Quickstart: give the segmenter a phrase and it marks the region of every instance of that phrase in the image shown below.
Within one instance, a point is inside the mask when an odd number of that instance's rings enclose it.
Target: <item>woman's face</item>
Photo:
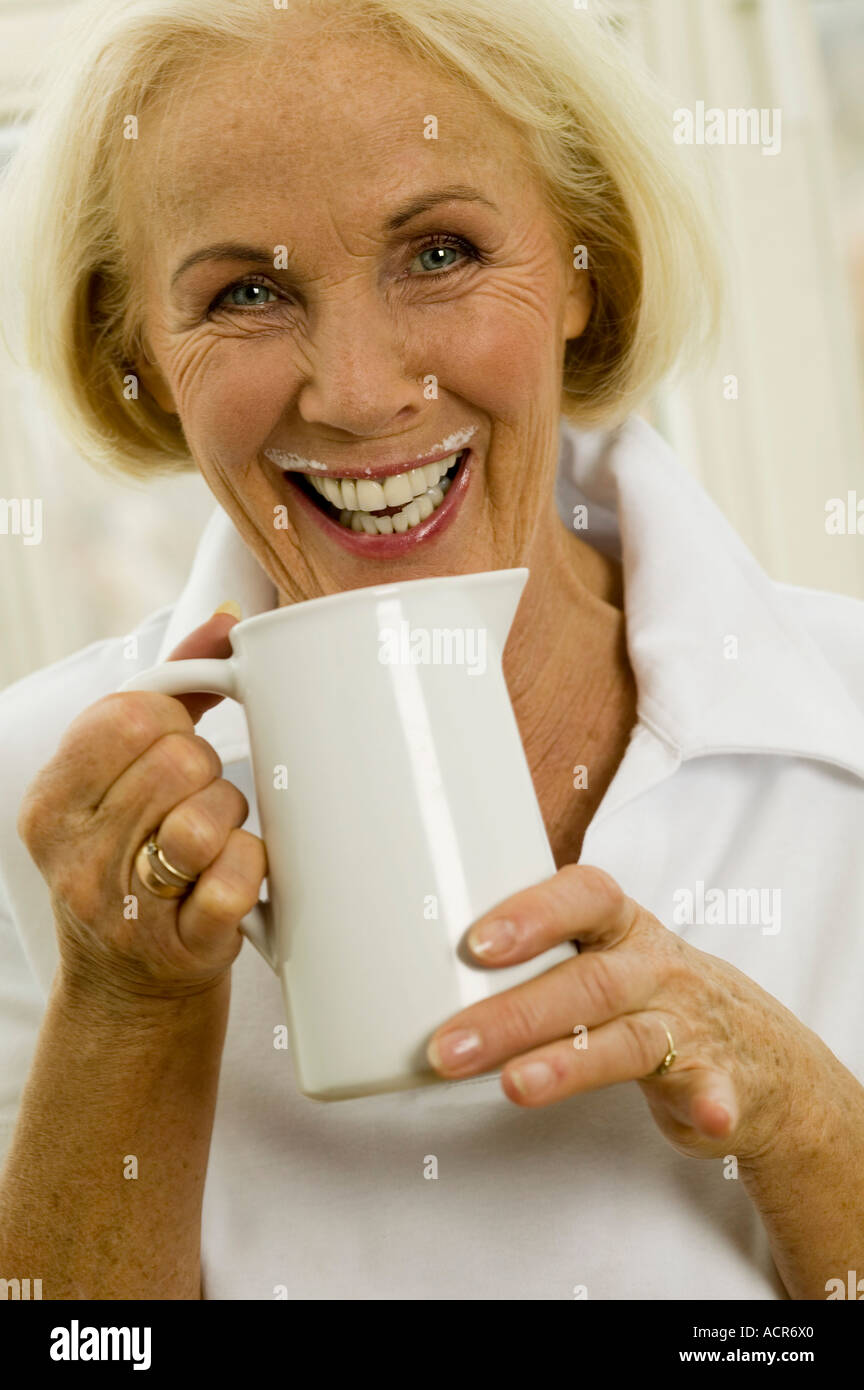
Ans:
[[[145,385],[164,408],[178,414],[190,449],[208,485],[286,597],[291,601],[400,578],[501,568],[526,562],[552,520],[564,343],[583,332],[591,306],[587,272],[572,270],[568,245],[545,207],[540,187],[520,159],[519,137],[475,96],[381,42],[320,41],[292,22],[296,42],[278,52],[211,60],[162,108],[143,115],[137,142],[130,142],[125,189],[135,272],[143,277],[146,359],[137,364]],[[443,458],[454,479],[442,489],[423,465]],[[320,481],[330,501],[308,483]]]

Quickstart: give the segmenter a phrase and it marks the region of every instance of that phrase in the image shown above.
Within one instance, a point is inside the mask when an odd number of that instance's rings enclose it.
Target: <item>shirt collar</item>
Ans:
[[[557,498],[562,517],[572,523],[574,505],[585,504],[589,523],[583,537],[622,561],[624,578],[628,649],[637,684],[639,717],[682,759],[718,753],[764,753],[822,759],[864,778],[864,715],[813,638],[794,615],[788,592],[771,580],[721,511],[648,423],[634,415],[612,434],[563,428]]]
[[[864,716],[815,641],[795,618],[781,588],[770,579],[716,505],[647,422],[634,415],[614,432],[581,430],[562,419],[556,499],[562,520],[589,544],[621,561],[623,567],[628,650],[637,685],[639,719],[680,759],[720,753],[768,753],[825,760],[864,778]],[[159,661],[228,598],[238,602],[246,619],[276,606],[277,592],[223,510],[217,507],[204,530],[189,578],[163,633]],[[242,709],[227,699],[203,716],[198,727],[226,763],[248,756],[248,738]]]

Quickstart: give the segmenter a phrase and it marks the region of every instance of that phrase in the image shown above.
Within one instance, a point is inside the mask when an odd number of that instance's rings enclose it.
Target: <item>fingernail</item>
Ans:
[[[547,1088],[554,1078],[553,1070],[547,1063],[540,1061],[526,1063],[509,1073],[512,1082],[522,1096],[531,1097],[535,1096]]]
[[[211,617],[221,614],[227,614],[241,621],[243,616],[241,607],[236,601],[226,601],[215,609]]]
[[[468,935],[468,945],[474,954],[487,958],[505,954],[510,951],[515,943],[517,934],[515,925],[511,920],[502,919],[489,922],[472,927]]]
[[[430,1041],[427,1050],[427,1056],[434,1069],[459,1066],[469,1059],[479,1051],[481,1046],[481,1036],[474,1030],[455,1030]]]

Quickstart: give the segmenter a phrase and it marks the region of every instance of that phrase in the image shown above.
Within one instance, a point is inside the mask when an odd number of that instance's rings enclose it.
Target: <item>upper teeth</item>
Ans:
[[[423,465],[406,472],[389,476],[382,480],[338,478],[307,475],[313,487],[337,509],[363,513],[372,513],[387,507],[409,507],[415,499],[420,498],[437,486],[444,475],[460,457],[459,452],[437,462]]]

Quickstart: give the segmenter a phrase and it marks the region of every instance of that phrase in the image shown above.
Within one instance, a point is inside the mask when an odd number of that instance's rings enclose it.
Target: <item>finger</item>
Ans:
[[[729,1074],[714,1067],[704,1066],[676,1069],[675,1065],[663,1078],[643,1077],[645,1093],[653,1110],[660,1105],[664,1111],[678,1121],[684,1130],[691,1129],[709,1139],[723,1139],[731,1136],[738,1124],[740,1111],[735,1086]]]
[[[240,610],[233,605],[234,613],[216,611],[210,619],[183,639],[168,657],[169,661],[201,658],[228,659],[233,651],[228,634],[238,621]],[[174,697],[184,705],[193,721],[197,722],[205,712],[219,703],[223,697],[217,694],[190,693]]]
[[[560,1039],[551,1045],[512,1059],[502,1070],[502,1087],[509,1100],[524,1107],[545,1106],[577,1094],[620,1083],[643,1079],[663,1060],[668,1046],[663,1019],[653,1011],[626,1015],[590,1031],[585,1039]]]
[[[433,1034],[427,1049],[428,1060],[438,1073],[452,1078],[483,1072],[530,1048],[595,1027],[610,1020],[646,1007],[656,991],[656,972],[649,958],[637,953],[579,955],[518,986],[473,1005],[450,1019]]]
[[[222,776],[221,760],[208,742],[197,735],[172,733],[160,739],[130,766],[114,784],[98,809],[98,821],[111,827],[113,841],[120,849],[129,871],[123,874],[123,881],[127,881],[139,847],[163,822],[171,810]]]
[[[484,964],[499,966],[510,965],[532,958],[553,946],[576,939],[583,951],[608,949],[626,937],[639,914],[639,905],[626,896],[616,881],[603,870],[594,866],[566,865],[551,878],[511,896],[478,920],[468,932],[467,944],[473,956]]]
[[[193,732],[194,720],[221,697],[199,696],[184,697],[185,701],[159,693],[127,691],[111,693],[86,708],[68,726],[53,757],[29,786],[22,803],[18,825],[21,837],[38,853],[40,839],[51,840],[53,831],[52,806],[66,815],[71,811],[92,812],[134,760],[166,734]],[[237,620],[231,614],[218,614],[186,638],[174,651],[171,658],[231,655],[227,634]]]
[[[734,1085],[730,1076],[726,1073],[713,1071],[702,1075],[700,1081],[693,1084],[690,1096],[690,1122],[693,1128],[706,1137],[721,1140],[732,1134],[738,1125],[739,1109]]]
[[[157,738],[145,742],[147,731],[157,724],[163,725],[156,738],[173,731],[189,733],[200,716],[224,697],[196,694],[173,697],[151,693],[142,693],[138,702],[134,701],[135,691],[106,698],[132,702],[122,707],[111,730],[110,761],[103,759],[102,764],[114,773],[103,785],[103,797],[119,776],[125,772],[136,756],[140,756]],[[237,620],[233,614],[217,612],[205,623],[188,635],[172,652],[168,660],[207,658],[226,658],[233,654],[228,635]],[[97,756],[108,749],[95,747],[98,740],[94,739],[94,752]],[[151,719],[149,703],[154,701],[156,713]]]
[[[262,840],[246,831],[234,828],[218,858],[204,871],[190,894],[183,900],[178,913],[178,929],[184,945],[194,953],[212,946],[223,944],[226,936],[237,929],[242,919],[258,901],[262,881],[267,871],[266,853]],[[242,943],[238,940],[238,951]]]
[[[224,778],[217,778],[201,791],[187,797],[172,809],[157,828],[156,837],[159,847],[168,863],[183,874],[196,877],[218,857],[225,845],[232,829],[241,827],[248,815],[248,801],[241,791]]]
[[[94,703],[72,721],[61,740],[56,753],[28,788],[21,810],[19,825],[22,836],[29,841],[31,828],[37,840],[41,829],[50,840],[53,832],[54,815],[65,818],[77,812],[84,818],[91,814],[131,763],[165,735],[175,733],[193,733],[194,726],[188,712],[174,699],[166,695],[140,692],[113,693]],[[31,813],[37,824],[30,826]]]

